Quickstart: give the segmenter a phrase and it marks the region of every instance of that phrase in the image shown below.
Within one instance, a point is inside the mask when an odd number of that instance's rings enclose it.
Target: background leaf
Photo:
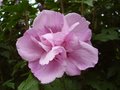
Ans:
[[[18,88],[18,90],[39,90],[39,82],[30,74],[27,79],[20,84]]]

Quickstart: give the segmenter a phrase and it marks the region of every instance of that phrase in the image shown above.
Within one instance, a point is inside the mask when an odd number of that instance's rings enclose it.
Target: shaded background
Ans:
[[[120,90],[120,0],[36,0],[35,2],[31,2],[31,0],[3,0],[2,6],[0,6],[0,90]],[[43,10],[44,9],[48,9],[58,11],[63,13],[66,14],[70,12],[75,12],[80,14],[85,17],[85,18],[91,22],[90,27],[92,29],[93,35],[92,40],[93,46],[94,46],[99,49],[99,61],[95,68],[87,69],[88,70],[81,72],[83,73],[79,76],[70,77],[65,75],[61,78],[56,80],[50,84],[46,85],[42,85],[36,78],[34,78],[29,69],[27,66],[27,62],[21,59],[16,50],[16,46],[15,45],[17,38],[18,38],[23,35],[23,34],[29,27],[31,25],[39,10]]]

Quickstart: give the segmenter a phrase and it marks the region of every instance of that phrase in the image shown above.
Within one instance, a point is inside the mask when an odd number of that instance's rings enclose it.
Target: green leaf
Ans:
[[[8,87],[14,89],[15,89],[15,83],[12,82],[12,80],[9,80],[5,82],[4,81],[3,86]]]
[[[18,70],[19,72],[19,69],[23,69],[26,65],[26,61],[20,61],[17,63],[16,64],[13,68],[13,71],[11,75],[13,76]]]
[[[95,0],[83,0],[83,3],[87,4],[89,6],[93,7],[93,1]]]
[[[78,3],[83,3],[88,5],[89,6],[93,7],[93,1],[97,1],[95,0],[71,0],[71,2]]]
[[[49,84],[44,86],[44,89],[47,90],[64,90],[63,82],[62,84],[60,79],[56,79],[56,80]]]
[[[81,88],[81,86],[80,83],[81,85],[80,81],[77,80],[77,78],[72,78],[64,77],[65,76],[61,77],[63,78],[57,79],[51,83],[47,85],[44,85],[44,89],[47,90],[80,90]]]
[[[30,74],[27,79],[20,84],[18,88],[18,90],[39,90],[39,82]]]
[[[117,31],[116,31],[113,29],[103,29],[101,33],[96,35],[95,35],[93,39],[96,40],[102,41],[105,42],[110,40],[114,40],[119,39],[119,35],[118,35]]]

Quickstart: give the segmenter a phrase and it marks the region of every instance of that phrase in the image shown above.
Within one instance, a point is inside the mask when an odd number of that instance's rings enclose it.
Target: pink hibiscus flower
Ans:
[[[71,76],[78,75],[80,75],[81,71],[86,69],[90,67],[94,67],[95,65],[98,61],[98,50],[92,46],[90,41],[91,37],[91,31],[89,28],[89,22],[83,17],[82,17],[78,14],[74,13],[70,13],[64,16],[64,15],[58,12],[56,12],[48,10],[43,10],[35,19],[33,23],[33,27],[26,31],[23,36],[18,39],[16,44],[19,55],[25,60],[28,61],[28,65],[35,77],[37,77],[41,82],[42,83],[49,83],[58,78],[62,77],[64,73]]]

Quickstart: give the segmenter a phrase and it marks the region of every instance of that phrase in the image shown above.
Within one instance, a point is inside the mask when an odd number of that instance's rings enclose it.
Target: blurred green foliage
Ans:
[[[120,90],[120,0],[57,0],[57,3],[53,0],[36,0],[36,2],[31,4],[28,0],[3,0],[3,4],[0,8],[0,90]],[[23,35],[23,34],[31,25],[38,11],[44,9],[48,9],[58,11],[63,13],[66,14],[70,12],[75,12],[80,14],[85,17],[91,22],[90,27],[92,29],[93,35],[92,42],[95,47],[99,49],[99,62],[96,66],[95,68],[92,68],[82,72],[83,73],[79,76],[70,77],[65,75],[61,79],[57,79],[53,82],[51,84],[45,85],[40,84],[40,82],[31,74],[29,69],[27,66],[27,62],[23,61],[17,53],[15,44],[17,39],[18,38]],[[40,2],[42,6],[37,7]]]

